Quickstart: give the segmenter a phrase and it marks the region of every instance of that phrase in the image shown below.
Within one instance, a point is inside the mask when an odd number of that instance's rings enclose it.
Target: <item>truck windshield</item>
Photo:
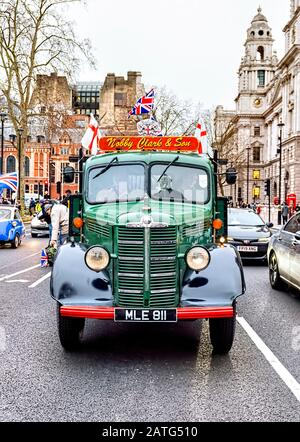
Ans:
[[[138,201],[144,198],[145,192],[145,171],[144,166],[137,164],[123,164],[121,165],[113,165],[103,173],[99,174],[106,166],[95,168],[91,170],[89,175],[88,196],[88,200],[91,204],[122,201]],[[93,178],[97,176],[94,180]]]
[[[209,197],[208,175],[206,171],[200,168],[180,166],[175,164],[169,167],[167,171],[163,173],[166,168],[166,164],[157,164],[152,166],[151,171],[151,198],[166,201],[179,201],[200,204],[208,203]]]

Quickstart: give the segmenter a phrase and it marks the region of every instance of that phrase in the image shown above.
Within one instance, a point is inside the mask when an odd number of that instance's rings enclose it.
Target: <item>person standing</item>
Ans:
[[[51,216],[51,221],[52,229],[50,241],[50,246],[58,248],[58,246],[63,244],[66,239],[67,239],[69,231],[69,210],[66,205],[62,204],[45,204],[45,212]]]
[[[287,202],[284,202],[281,208],[282,217],[283,221],[283,224],[286,224],[287,222],[289,213],[289,209],[286,203]]]

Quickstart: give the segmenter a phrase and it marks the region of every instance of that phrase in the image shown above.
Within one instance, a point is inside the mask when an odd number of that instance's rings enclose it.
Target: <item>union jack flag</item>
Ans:
[[[0,176],[0,190],[5,189],[5,188],[10,189],[14,192],[16,192],[18,187],[18,174],[17,172],[14,172],[6,174]]]
[[[132,115],[139,115],[147,113],[149,113],[153,110],[154,106],[154,89],[151,89],[150,91],[140,98],[139,99],[129,112],[128,115],[128,119]]]
[[[42,249],[41,254],[40,266],[43,268],[44,267],[48,267],[48,257],[47,253],[45,249]]]

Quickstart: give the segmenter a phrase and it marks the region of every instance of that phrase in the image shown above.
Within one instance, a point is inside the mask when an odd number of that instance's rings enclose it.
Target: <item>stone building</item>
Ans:
[[[279,62],[273,46],[272,32],[267,20],[260,8],[247,32],[247,38],[245,44],[245,53],[239,69],[239,87],[236,99],[236,109],[232,111],[224,110],[220,105],[216,110],[215,119],[216,127],[220,128],[230,112],[232,116],[231,122],[231,132],[237,136],[239,149],[244,156],[243,170],[240,174],[236,188],[228,189],[229,194],[235,201],[240,200],[251,202],[255,199],[263,202],[267,200],[264,194],[264,179],[271,179],[271,201],[275,201],[276,197],[282,201],[291,193],[296,193],[298,201],[300,197],[300,52],[300,0],[291,0],[291,18],[284,29],[286,45],[284,57]],[[279,138],[281,133],[282,145],[281,155],[283,167],[279,167],[280,160]],[[282,122],[284,126],[277,126]]]

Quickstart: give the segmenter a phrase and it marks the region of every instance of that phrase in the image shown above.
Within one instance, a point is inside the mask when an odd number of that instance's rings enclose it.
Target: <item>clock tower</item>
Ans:
[[[265,16],[262,13],[262,11],[259,7],[257,13],[253,19],[250,27],[247,31],[247,38],[245,44],[245,55],[242,59],[238,74],[239,74],[239,92],[236,99],[237,111],[238,114],[262,114],[267,106],[265,98],[266,92],[266,87],[274,77],[275,72],[278,61],[276,53],[273,49],[273,44],[272,31]]]

